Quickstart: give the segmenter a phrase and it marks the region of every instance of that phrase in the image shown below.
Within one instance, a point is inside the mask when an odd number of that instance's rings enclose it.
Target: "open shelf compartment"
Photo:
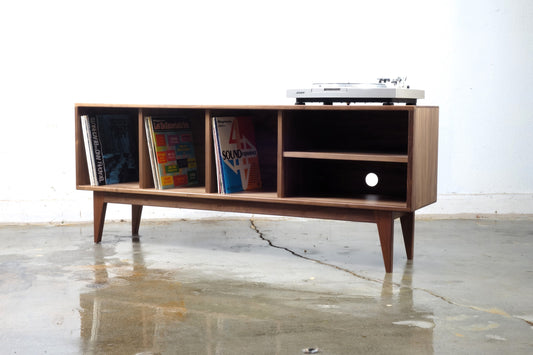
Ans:
[[[76,185],[79,186],[90,185],[89,169],[88,167],[86,149],[85,149],[81,119],[82,116],[87,115],[123,115],[127,116],[133,126],[136,126],[138,118],[138,111],[136,108],[118,107],[94,107],[90,106],[86,107],[80,106],[81,107],[76,106],[75,120],[76,168]],[[139,156],[139,149],[138,140],[134,138],[134,142],[132,142],[133,154]],[[139,132],[136,128],[136,135],[138,136]],[[139,185],[138,180],[133,184]],[[111,134],[118,134],[115,132]]]
[[[139,115],[140,135],[139,139],[140,143],[140,188],[154,188],[154,180],[151,167],[145,126],[144,121],[145,117],[160,118],[182,118],[186,119],[190,122],[193,139],[193,143],[197,165],[198,184],[191,187],[196,189],[200,186],[205,192],[205,166],[206,162],[205,153],[205,129],[204,110],[181,108],[141,108]],[[189,187],[177,187],[168,190],[174,190],[178,191],[189,188]]]
[[[357,199],[358,200],[407,202],[407,164],[403,163],[377,162],[368,162],[337,160],[311,159],[286,158],[286,167],[287,181],[285,193],[285,197],[303,197]],[[375,174],[378,180],[375,186],[367,185],[367,174]]]
[[[409,111],[378,111],[374,110],[346,111],[302,110],[304,111],[285,111],[283,117],[284,151],[341,153],[376,154],[383,154],[406,155],[408,151],[408,125]]]
[[[272,193],[277,191],[277,120],[278,111],[273,109],[252,110],[251,109],[215,109],[206,111],[206,127],[208,127],[208,132],[206,129],[206,137],[208,137],[208,141],[206,145],[206,153],[209,175],[206,179],[210,179],[209,187],[205,188],[207,193],[217,193],[217,184],[212,129],[213,117],[244,117],[253,121],[254,131],[256,142],[262,186],[259,192]],[[253,194],[259,191],[246,191],[239,194]]]

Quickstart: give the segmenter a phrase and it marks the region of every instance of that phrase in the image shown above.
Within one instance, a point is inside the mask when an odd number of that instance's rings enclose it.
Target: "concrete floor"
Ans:
[[[313,220],[256,218],[159,222],[142,221],[139,240],[131,240],[129,223],[106,223],[102,244],[92,244],[92,225],[48,226],[0,226],[0,354],[302,354],[305,348],[319,348],[320,354],[533,354],[533,219],[473,220],[418,220],[416,226],[414,262],[407,262],[398,221],[396,227],[394,274],[385,274],[376,226],[371,224]]]

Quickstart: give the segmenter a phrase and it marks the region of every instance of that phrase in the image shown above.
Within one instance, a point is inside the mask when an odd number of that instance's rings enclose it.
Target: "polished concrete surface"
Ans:
[[[92,243],[92,225],[44,226],[0,226],[0,354],[304,354],[304,349],[318,348],[319,354],[533,354],[533,219],[417,220],[416,225],[414,262],[407,262],[398,221],[395,225],[394,273],[385,275],[376,226],[371,224],[297,219],[257,219],[238,219],[142,222],[139,239],[131,240],[129,223],[106,223],[102,244]]]

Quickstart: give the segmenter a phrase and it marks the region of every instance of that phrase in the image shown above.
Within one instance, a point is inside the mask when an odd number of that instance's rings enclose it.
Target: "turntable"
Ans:
[[[418,99],[424,99],[424,90],[419,90],[411,89],[406,83],[406,78],[391,79],[387,78],[379,78],[376,83],[314,83],[310,89],[291,89],[287,90],[287,97],[296,98],[296,105],[304,105],[311,102],[321,102],[325,105],[331,105],[334,103],[345,103],[349,105],[351,103],[383,103],[383,105],[392,105],[395,103],[404,103],[408,105],[416,105]]]

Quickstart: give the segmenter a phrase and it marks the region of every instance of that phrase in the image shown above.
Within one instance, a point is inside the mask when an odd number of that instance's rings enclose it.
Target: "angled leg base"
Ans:
[[[100,243],[102,240],[103,231],[107,206],[107,203],[105,199],[105,193],[95,191],[93,194],[93,202],[94,224],[94,243]],[[141,205],[136,205],[132,204],[132,236],[138,236],[143,206]]]
[[[127,204],[132,206],[132,237],[138,237],[143,205],[152,206],[224,211],[269,214],[277,214],[287,216],[341,220],[376,223],[379,235],[384,265],[386,273],[393,273],[394,229],[394,219],[400,218],[405,247],[408,261],[413,259],[414,241],[414,230],[415,216],[414,212],[389,211],[365,209],[356,209],[337,207],[333,208],[317,206],[313,209],[308,206],[284,203],[272,203],[252,202],[245,200],[231,199],[225,200],[222,204],[217,197],[216,201],[206,197],[197,198],[191,197],[126,193],[120,193],[109,191],[93,191],[94,222],[94,242],[99,244],[102,240],[107,204],[110,203]]]
[[[143,207],[142,205],[132,205],[132,236],[137,237],[139,234],[139,229],[141,220],[141,216]]]
[[[392,212],[375,211],[375,215],[381,246],[385,269],[387,273],[392,273],[393,269],[393,257],[394,235],[394,217]]]
[[[414,250],[414,230],[415,212],[410,212],[412,213],[407,213],[400,218],[404,241],[407,257],[408,260],[413,260]]]
[[[399,217],[400,219],[406,252],[408,261],[413,259],[414,241],[414,230],[415,216],[414,212],[402,213],[398,213],[383,211],[375,211],[375,218],[377,225],[386,272],[390,274],[393,270],[394,223],[394,220]]]
[[[107,204],[104,199],[104,194],[99,192],[93,192],[93,202],[94,224],[94,243],[100,243],[102,239],[103,230],[104,226]]]

